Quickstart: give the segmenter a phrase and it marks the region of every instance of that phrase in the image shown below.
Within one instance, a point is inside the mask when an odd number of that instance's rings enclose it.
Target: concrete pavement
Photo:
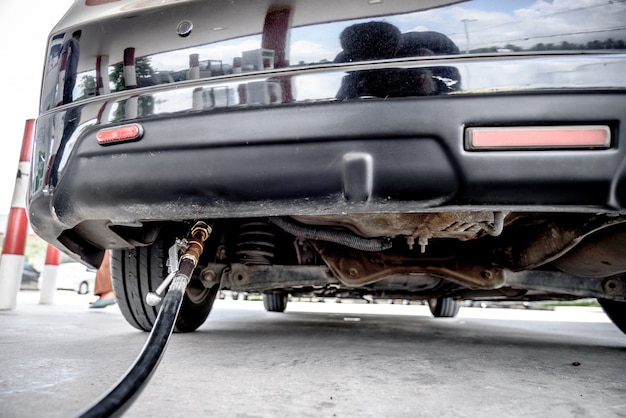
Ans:
[[[141,396],[124,416],[131,417],[275,417],[279,416],[312,417],[384,417],[626,416],[626,337],[597,309],[570,308],[551,311],[463,308],[456,319],[432,319],[426,306],[378,305],[290,302],[284,314],[265,312],[258,301],[230,301],[217,301],[209,320],[195,333],[174,335],[159,368]],[[141,349],[147,335],[128,326],[116,306],[94,311],[86,308],[92,297],[59,291],[55,305],[38,305],[39,292],[20,292],[17,310],[0,312],[0,417],[70,417],[91,403],[122,376]]]

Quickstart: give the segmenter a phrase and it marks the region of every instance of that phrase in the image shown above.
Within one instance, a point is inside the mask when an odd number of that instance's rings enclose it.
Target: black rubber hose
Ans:
[[[174,327],[182,302],[186,287],[189,281],[189,277],[182,273],[183,266],[181,263],[181,270],[174,278],[165,297],[161,308],[153,327],[143,348],[135,362],[122,379],[96,402],[77,416],[81,418],[112,417],[120,416],[129,408],[148,382],[159,363],[166,348]]]
[[[204,248],[204,243],[211,233],[211,228],[204,222],[198,221],[190,231],[191,238],[187,243],[187,248],[181,256],[177,272],[170,285],[152,329],[143,348],[135,362],[120,381],[111,389],[84,411],[77,416],[83,418],[116,417],[121,415],[129,408],[148,382],[161,360],[174,328],[180,310],[187,286]]]
[[[308,239],[337,243],[358,250],[371,252],[382,251],[392,248],[392,241],[387,238],[364,238],[346,231],[340,231],[329,229],[322,229],[298,223],[288,218],[280,217],[273,217],[268,220],[285,231],[295,236]]]

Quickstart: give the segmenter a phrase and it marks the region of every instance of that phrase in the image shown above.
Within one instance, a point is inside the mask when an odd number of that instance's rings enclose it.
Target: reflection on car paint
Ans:
[[[201,14],[208,7],[200,2],[190,2],[183,7],[191,24],[197,22],[193,35],[174,41],[161,25],[179,23],[178,16],[135,16],[137,20],[156,23],[129,38],[126,46],[116,37],[98,39],[99,46],[94,49],[93,29],[85,30],[87,39],[80,39],[80,30],[54,35],[50,41],[47,68],[61,67],[46,74],[42,99],[42,111],[58,105],[114,92],[197,80],[266,73],[266,87],[242,82],[225,97],[237,96],[238,103],[248,103],[251,95],[258,104],[290,103],[298,100],[294,82],[285,76],[273,78],[271,73],[286,69],[307,69],[332,63],[357,63],[366,61],[410,58],[419,69],[412,70],[392,68],[359,72],[350,71],[339,90],[325,94],[326,98],[389,97],[445,93],[494,87],[466,78],[462,80],[458,61],[476,54],[508,55],[512,54],[565,53],[575,51],[624,51],[626,47],[626,9],[622,2],[599,2],[589,5],[571,1],[568,5],[538,5],[533,2],[500,5],[501,10],[494,10],[492,1],[479,0],[450,4],[424,10],[418,4],[380,5],[380,18],[366,17],[372,10],[353,12],[354,17],[362,14],[362,18],[339,17],[308,21],[302,16],[304,4],[267,11],[265,22],[257,21],[249,29],[259,28],[257,33],[232,33],[236,16],[222,16],[220,21],[205,22]],[[459,60],[431,67],[422,65],[438,57],[452,58],[459,55]],[[106,27],[116,28],[121,17],[113,14],[97,24]],[[129,109],[119,104],[118,112],[128,118],[134,116],[134,105]],[[145,109],[155,105],[144,97],[138,115],[146,114]],[[85,43],[91,54],[79,58],[80,43]],[[579,20],[584,26],[572,26]],[[49,99],[56,90],[56,100]],[[251,93],[245,92],[249,88],[256,89]]]

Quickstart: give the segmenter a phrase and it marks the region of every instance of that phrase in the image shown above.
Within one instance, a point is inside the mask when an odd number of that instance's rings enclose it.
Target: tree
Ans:
[[[151,65],[149,57],[142,57],[135,60],[135,68],[138,87],[144,87],[152,84],[152,80],[154,71]],[[124,77],[123,63],[118,63],[113,66],[113,70],[109,75],[110,80],[115,86],[115,91],[122,91],[126,90],[126,85]],[[154,100],[152,96],[143,95],[139,97],[138,104],[138,114],[139,116],[152,114],[154,109]],[[115,120],[125,119],[126,111],[125,106],[126,102],[120,102],[114,114]]]
[[[81,100],[86,98],[91,97],[96,95],[96,80],[94,76],[89,75],[85,75],[81,78],[80,87],[81,91],[81,95],[74,100]]]

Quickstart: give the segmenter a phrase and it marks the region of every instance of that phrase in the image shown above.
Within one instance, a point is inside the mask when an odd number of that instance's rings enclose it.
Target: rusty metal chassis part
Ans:
[[[520,272],[508,272],[506,282],[507,286],[514,288],[531,289],[556,294],[563,294],[585,298],[599,298],[626,301],[626,284],[624,280],[616,277],[602,278],[590,278],[574,276],[567,273],[536,270],[531,270]]]
[[[362,286],[374,283],[389,276],[419,274],[435,276],[449,280],[472,289],[493,289],[502,287],[505,282],[505,270],[486,263],[481,263],[472,256],[446,257],[415,257],[385,252],[366,253],[338,247],[334,245],[315,241],[313,245],[328,266],[332,273],[343,283],[350,286]]]
[[[535,268],[558,259],[578,245],[588,237],[604,229],[613,229],[626,222],[626,218],[618,216],[594,215],[581,213],[559,214],[546,214],[484,211],[486,212],[449,212],[433,213],[359,214],[308,216],[295,216],[294,219],[300,223],[301,228],[307,227],[322,230],[322,226],[347,228],[360,237],[373,238],[384,236],[393,238],[400,237],[407,239],[407,243],[403,245],[396,240],[393,248],[408,246],[412,250],[411,238],[421,238],[424,245],[427,238],[444,238],[475,242],[485,240],[484,234],[498,237],[497,241],[493,240],[488,244],[478,244],[479,252],[492,254],[494,263],[511,270],[518,271]],[[600,268],[596,275],[605,277],[626,270],[625,263],[614,256],[610,264],[614,266],[621,265],[621,271],[611,271],[610,267]],[[429,253],[425,246],[421,245],[421,252]],[[541,223],[533,225],[534,219],[542,219]],[[599,250],[606,254],[607,248]],[[325,241],[318,238],[313,241]]]
[[[246,265],[237,263],[229,264],[209,263],[200,273],[200,279],[205,287],[211,287],[220,282],[220,288],[237,291],[256,291],[261,292],[274,289],[284,289],[308,287],[323,287],[331,285],[340,286],[341,282],[334,278],[327,268],[323,266],[257,265]]]
[[[455,274],[455,277],[443,277],[448,281],[458,284],[463,288],[450,294],[472,299],[472,290],[487,291],[496,291],[492,294],[502,298],[522,296],[523,293],[512,291],[514,289],[539,291],[547,294],[566,295],[576,297],[604,298],[615,300],[626,300],[626,285],[621,278],[589,278],[573,276],[567,273],[536,270],[517,272],[490,269],[495,275],[479,284],[473,277],[469,281],[464,281],[465,274]],[[338,292],[342,289],[354,289],[365,285],[335,278],[329,269],[323,266],[253,265],[211,263],[204,267],[199,275],[205,287],[210,287],[219,282],[220,288],[238,291],[261,292],[278,289],[302,289],[334,287]],[[424,269],[422,274],[431,275],[433,271],[440,273],[446,271],[444,267]]]
[[[582,263],[574,264],[570,261],[574,268],[566,270],[573,277],[608,277],[620,275],[626,271],[626,267],[619,254],[588,240],[608,231],[613,240],[620,242],[626,237],[624,218],[616,217],[577,215],[566,215],[532,227],[519,227],[509,230],[505,236],[472,241],[461,246],[449,241],[426,255],[394,248],[388,251],[364,252],[322,241],[310,241],[316,252],[320,255],[335,277],[348,286],[364,286],[394,275],[422,274],[443,278],[470,289],[491,289],[504,287],[506,283],[506,271],[526,271],[545,265],[557,259],[573,249],[574,258],[584,258],[584,263],[595,263],[595,270],[587,266],[582,270]],[[593,255],[602,252],[602,259],[591,260],[583,256],[588,253]],[[593,244],[593,251],[585,250]]]
[[[553,216],[550,220],[540,225],[524,227],[510,235],[506,228],[501,238],[501,243],[494,250],[494,259],[500,264],[511,270],[518,271],[531,269],[541,266],[556,260],[576,247],[587,238],[605,229],[610,229],[626,222],[624,217],[600,215],[596,216],[591,216],[584,214],[563,214]],[[622,272],[607,270],[604,277]],[[531,220],[533,215],[517,215],[520,220],[526,217]]]
[[[535,291],[547,295],[568,295],[574,297],[595,297],[624,300],[623,280],[616,278],[624,269],[616,260],[604,264],[606,270],[595,276],[572,272],[554,272],[552,267],[539,270],[533,270],[558,258],[575,247],[585,248],[585,239],[600,231],[622,231],[626,225],[622,217],[592,216],[577,213],[555,217],[539,224],[533,224],[533,214],[512,215],[511,223],[521,219],[521,226],[512,227],[500,237],[476,240],[461,245],[457,239],[437,246],[423,255],[397,247],[383,251],[362,251],[338,244],[294,236],[294,244],[306,242],[310,252],[324,260],[313,265],[252,265],[232,263],[210,264],[202,270],[200,277],[206,288],[219,284],[221,288],[242,291],[322,289],[370,291],[385,291],[385,279],[401,276],[427,276],[445,281],[451,285],[444,289],[434,288],[416,292],[392,286],[388,288],[391,292],[419,297],[430,292],[472,299],[474,294],[496,290],[496,296],[509,297],[524,295],[525,291]]]

